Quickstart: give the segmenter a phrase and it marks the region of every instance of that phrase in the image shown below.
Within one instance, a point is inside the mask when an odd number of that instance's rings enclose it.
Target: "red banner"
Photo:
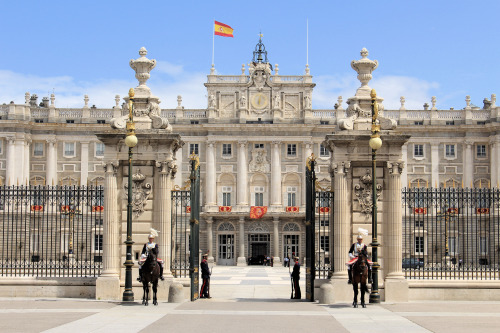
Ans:
[[[100,212],[104,211],[104,207],[102,206],[92,206],[92,212]]]
[[[219,206],[219,212],[231,212],[232,210],[232,206]]]
[[[421,207],[419,208],[414,208],[413,210],[414,214],[427,214],[427,208],[423,208]]]
[[[250,218],[253,219],[259,219],[263,217],[267,212],[267,206],[251,206],[250,211]]]
[[[322,213],[329,213],[330,211],[330,207],[319,207],[319,212]]]
[[[191,207],[190,206],[186,206],[186,213],[191,213]]]
[[[451,214],[459,214],[459,208],[448,208],[447,212]]]
[[[476,214],[489,214],[490,211],[489,208],[476,208]]]
[[[298,213],[299,211],[299,207],[297,206],[287,206],[286,208],[286,212]]]
[[[31,205],[31,211],[42,211],[44,210],[44,206],[40,205]]]
[[[61,208],[61,212],[69,212],[70,208],[70,206],[68,205],[62,205]]]

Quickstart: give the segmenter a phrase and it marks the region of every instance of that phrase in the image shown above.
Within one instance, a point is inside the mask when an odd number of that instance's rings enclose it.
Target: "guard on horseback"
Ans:
[[[158,257],[159,249],[158,244],[155,243],[154,240],[158,235],[158,231],[152,228],[151,227],[151,231],[148,237],[148,243],[144,244],[138,264],[139,266],[139,277],[136,279],[140,282],[142,282],[142,271],[141,269],[146,260],[148,256],[148,252],[151,251]],[[160,280],[164,281],[163,272],[163,260],[159,258],[156,259],[160,267]]]
[[[348,284],[352,284],[352,269],[351,271],[352,266],[358,259],[359,254],[362,253],[368,258],[367,251],[367,246],[363,242],[363,235],[368,235],[368,231],[360,227],[358,230],[359,233],[357,237],[357,242],[352,244],[349,250],[349,256],[351,260],[345,264],[348,266]],[[372,272],[371,267],[373,263],[369,260],[367,260],[369,265],[368,266],[368,283],[373,283],[372,278]]]

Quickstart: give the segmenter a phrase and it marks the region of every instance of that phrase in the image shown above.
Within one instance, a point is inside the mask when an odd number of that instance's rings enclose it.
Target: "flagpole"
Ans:
[[[308,65],[308,19],[306,19],[306,65]]]
[[[215,23],[215,19],[213,20],[212,33],[213,38],[212,57],[212,68],[214,68],[214,54],[215,36],[214,29]]]

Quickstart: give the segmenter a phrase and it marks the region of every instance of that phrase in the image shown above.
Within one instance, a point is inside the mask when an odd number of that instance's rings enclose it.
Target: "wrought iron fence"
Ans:
[[[0,186],[0,276],[72,277],[94,277],[99,275],[102,267],[103,219],[103,186],[56,186]]]
[[[190,190],[178,190],[171,192],[172,208],[171,215],[172,241],[171,270],[174,277],[181,277],[186,278],[190,276],[189,273],[190,264],[189,260],[190,252],[190,218],[191,208],[190,204],[191,200]]]
[[[316,278],[320,278],[324,279],[329,277],[330,272],[333,271],[333,249],[332,238],[330,235],[330,231],[333,226],[333,201],[334,193],[329,191],[320,191],[315,193],[315,207],[316,211],[315,218],[316,248],[315,252],[316,256],[315,261],[315,266]]]
[[[499,280],[500,250],[500,189],[411,188],[402,190],[403,216],[403,234],[402,238],[403,252],[403,270],[407,279],[453,279],[476,280]]]

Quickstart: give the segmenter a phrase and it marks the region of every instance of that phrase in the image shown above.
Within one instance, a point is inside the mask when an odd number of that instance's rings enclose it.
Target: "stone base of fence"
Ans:
[[[452,281],[448,280],[438,281],[432,280],[434,281],[408,281],[409,289],[409,301],[431,301],[438,300],[461,301],[500,301],[500,281]]]
[[[0,278],[0,297],[49,297],[72,298],[95,298],[96,292],[95,294],[96,277],[88,278],[63,278],[25,277],[11,277],[7,278]]]
[[[385,302],[409,302],[409,286],[408,282],[404,279],[386,279],[384,283],[385,298],[384,299]]]

